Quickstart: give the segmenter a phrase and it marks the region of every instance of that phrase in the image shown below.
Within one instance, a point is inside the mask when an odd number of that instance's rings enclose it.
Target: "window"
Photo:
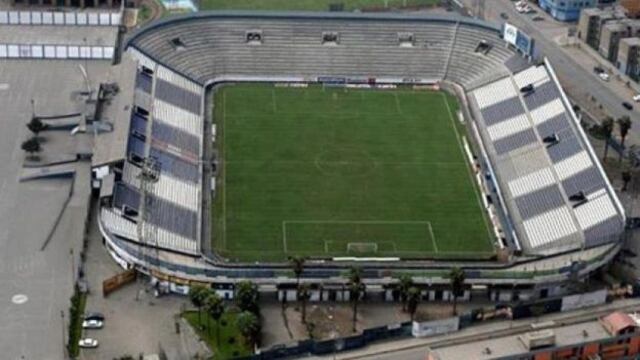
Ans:
[[[175,37],[170,40],[171,45],[175,48],[173,49],[179,50],[183,49],[187,46],[186,45],[180,37]]]
[[[263,39],[262,32],[257,30],[253,30],[251,31],[247,31],[245,34],[245,39],[246,43],[251,44],[261,44]]]
[[[322,44],[325,45],[337,45],[339,42],[339,34],[336,32],[323,32],[322,35]]]
[[[403,33],[398,33],[398,37],[399,45],[402,47],[410,47],[414,46],[415,38],[413,33],[405,32],[401,32]]]

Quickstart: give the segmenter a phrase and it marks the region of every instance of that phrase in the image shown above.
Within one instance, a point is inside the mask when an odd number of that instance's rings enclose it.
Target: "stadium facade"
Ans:
[[[432,298],[446,298],[447,274],[452,265],[465,268],[469,285],[494,300],[543,297],[564,292],[566,279],[579,279],[607,264],[620,249],[625,223],[625,213],[548,61],[532,64],[515,46],[517,41],[504,38],[503,29],[481,21],[455,16],[424,16],[381,14],[207,12],[164,19],[139,30],[128,37],[119,67],[129,80],[120,84],[121,94],[127,94],[113,141],[94,160],[94,176],[100,188],[99,226],[111,256],[125,268],[134,267],[171,285],[178,292],[191,282],[209,282],[222,289],[248,277],[264,286],[286,287],[296,283],[287,263],[233,263],[211,251],[211,209],[216,162],[211,145],[215,138],[210,97],[218,85],[237,82],[308,83],[334,82],[348,84],[430,86],[449,91],[459,98],[475,163],[478,183],[484,193],[483,203],[494,227],[496,256],[493,261],[408,259],[310,259],[303,278],[330,290],[331,296],[320,290],[317,298],[342,298],[346,297],[344,270],[356,263],[363,268],[369,289],[379,289],[388,299],[390,288],[399,274],[411,274]]]

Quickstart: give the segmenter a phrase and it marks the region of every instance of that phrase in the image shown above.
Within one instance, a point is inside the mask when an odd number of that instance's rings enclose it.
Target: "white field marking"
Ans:
[[[402,111],[400,106],[398,94],[394,92],[394,94],[395,102],[398,113],[398,114],[402,114]]]
[[[325,253],[329,253],[329,249],[330,243],[334,242],[331,240],[325,240],[324,243],[325,249]]]
[[[282,223],[283,231],[283,249],[285,254],[286,254],[288,250],[287,251],[287,246],[286,229],[286,222],[283,221]],[[325,244],[325,249],[326,247],[326,242]]]
[[[362,220],[353,221],[343,220],[284,220],[282,223],[282,235],[284,253],[288,253],[287,232],[287,224],[426,224],[429,230],[432,241],[436,252],[439,252],[436,244],[432,226],[430,221],[378,221],[374,220],[370,221]],[[328,245],[336,240],[324,240],[325,253],[329,253],[328,249],[330,245]],[[383,241],[382,243],[389,243],[393,245],[394,252],[398,252],[396,242],[392,241]],[[421,251],[400,251],[406,253],[425,253]],[[370,242],[373,243],[378,244],[378,242]]]
[[[466,166],[470,181],[476,195],[476,198],[482,214],[485,227],[489,236],[486,241],[489,241],[491,247],[493,247],[493,243],[491,243],[491,238],[494,236],[488,226],[488,220],[486,217],[485,211],[481,197],[478,190],[469,165],[468,163]],[[466,156],[461,141],[461,137],[457,129],[453,115],[450,107],[446,97],[444,93],[442,93],[442,97],[448,110],[450,121],[454,130],[459,149],[463,158],[466,159]]]
[[[428,224],[429,232],[431,236],[432,241],[435,252],[437,253],[439,252],[435,238],[435,237],[431,223],[429,222]]]
[[[226,249],[226,223],[227,219],[226,206],[226,160],[226,144],[225,140],[226,128],[226,92],[223,92],[222,118],[222,143],[221,147],[222,151],[223,166],[222,173],[222,187],[223,216],[222,228],[223,228],[222,234],[223,240],[223,249],[227,250]]]

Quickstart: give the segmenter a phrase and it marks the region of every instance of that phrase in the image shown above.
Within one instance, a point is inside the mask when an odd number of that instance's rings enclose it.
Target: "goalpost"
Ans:
[[[350,253],[377,253],[378,249],[378,244],[374,242],[349,242],[347,245],[347,252]]]

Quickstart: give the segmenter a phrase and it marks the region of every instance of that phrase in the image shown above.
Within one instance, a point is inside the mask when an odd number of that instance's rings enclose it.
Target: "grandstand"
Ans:
[[[568,103],[556,81],[551,66],[540,64],[482,87],[471,92],[472,106],[477,115],[480,132],[495,171],[495,176],[503,193],[503,198],[525,253],[552,254],[557,252],[594,246],[615,241],[624,226],[624,212],[594,153],[568,107]],[[520,91],[530,85],[531,92]]]
[[[501,262],[457,263],[463,267],[476,270],[473,276],[480,283],[508,282],[530,285],[562,281],[579,262],[582,275],[598,268],[615,256],[626,217],[548,62],[533,67],[501,38],[500,29],[481,21],[455,16],[375,14],[207,12],[164,19],[139,30],[128,38],[124,58],[135,58],[134,104],[124,132],[128,136],[126,158],[108,165],[113,181],[101,182],[114,188],[102,200],[100,225],[112,255],[121,262],[187,279],[206,280],[216,276],[244,277],[277,280],[283,264],[230,264],[211,251],[208,245],[215,169],[211,140],[216,138],[207,94],[218,84],[228,82],[316,83],[326,80],[375,85],[383,84],[433,85],[451,90],[459,97],[471,131],[469,138],[477,154],[487,200],[485,206],[500,240]],[[429,277],[428,272],[450,267],[450,262],[395,261],[382,263],[360,258],[369,278],[388,276],[390,269],[400,269]],[[148,157],[159,163],[159,177],[144,191],[139,174]],[[347,262],[309,269],[314,278],[327,278],[338,275]],[[154,259],[143,249],[154,249]]]

